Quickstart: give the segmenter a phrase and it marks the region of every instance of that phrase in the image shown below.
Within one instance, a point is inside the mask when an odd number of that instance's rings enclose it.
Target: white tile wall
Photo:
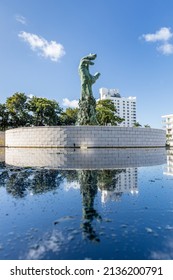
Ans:
[[[89,147],[155,147],[160,147],[165,146],[166,140],[165,130],[159,129],[145,128],[121,127],[85,126],[65,126],[67,127],[60,126],[62,127],[38,127],[22,128],[7,130],[5,138],[6,146],[10,147],[73,147],[74,143],[76,147],[86,146]]]

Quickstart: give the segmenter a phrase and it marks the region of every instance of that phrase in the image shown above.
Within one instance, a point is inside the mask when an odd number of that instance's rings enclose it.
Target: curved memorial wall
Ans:
[[[46,126],[42,127],[29,127],[13,129],[7,130],[5,134],[5,147],[31,147],[60,148],[70,148],[74,147],[79,148],[105,148],[138,147],[164,147],[166,142],[166,135],[165,130],[160,129],[146,128],[123,127],[107,126]]]

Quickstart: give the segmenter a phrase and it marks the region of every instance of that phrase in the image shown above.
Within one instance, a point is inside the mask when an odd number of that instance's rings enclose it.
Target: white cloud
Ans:
[[[146,40],[144,41],[150,42],[163,41],[167,41],[172,38],[173,34],[170,30],[170,28],[164,27],[161,28],[161,29],[152,34],[153,33],[149,34],[151,33],[147,34],[143,34],[142,37]]]
[[[166,43],[162,45],[157,48],[159,52],[160,51],[162,54],[166,55],[169,55],[173,53],[173,44],[167,43]]]
[[[69,191],[71,189],[76,189],[76,190],[80,189],[80,185],[79,182],[75,181],[71,182],[66,182],[64,185],[64,189],[65,191]]]
[[[169,42],[173,37],[173,33],[172,33],[170,28],[164,27],[162,27],[162,28],[154,33],[143,34],[142,37],[143,38],[144,38],[146,42],[154,42],[152,43],[158,42],[157,50],[164,55],[168,55],[173,54],[173,44]]]
[[[71,102],[68,98],[64,98],[63,101],[63,106],[75,108],[78,107],[78,102],[80,101],[76,100],[72,100]]]
[[[45,58],[50,58],[51,60],[56,62],[60,60],[61,57],[65,55],[65,51],[63,46],[55,41],[51,41],[49,42],[45,39],[42,37],[35,34],[29,33],[23,31],[18,34],[18,36],[21,38],[30,45],[30,46],[32,50],[37,52],[37,53]]]
[[[173,258],[173,240],[170,238],[168,238],[164,243],[162,247],[165,249],[161,251],[162,250],[155,251],[151,251],[151,257],[149,258],[156,260],[172,260]]]
[[[16,21],[20,22],[21,24],[26,25],[27,23],[27,22],[25,17],[21,15],[16,15],[15,17]]]

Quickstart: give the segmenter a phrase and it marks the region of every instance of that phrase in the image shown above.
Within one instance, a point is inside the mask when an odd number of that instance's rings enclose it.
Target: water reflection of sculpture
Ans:
[[[101,220],[101,216],[98,213],[94,208],[94,200],[97,193],[97,174],[95,171],[89,170],[82,170],[84,171],[79,171],[78,175],[82,197],[82,202],[83,210],[82,208],[83,216],[83,220],[82,225],[84,236],[88,237],[91,241],[94,241],[99,242],[100,240],[97,234],[92,225],[92,223],[94,219]]]
[[[90,240],[99,242],[100,241],[99,237],[94,228],[94,220],[98,220],[101,221],[102,219],[98,212],[94,207],[94,201],[96,196],[99,188],[103,192],[113,193],[116,198],[120,197],[122,194],[122,188],[120,188],[119,181],[121,178],[121,174],[126,174],[126,169],[116,169],[114,170],[82,170],[70,172],[68,170],[67,177],[63,171],[63,174],[69,183],[74,182],[75,181],[79,183],[80,190],[82,195],[82,208],[83,218],[82,225],[84,236]]]
[[[62,171],[63,176],[64,176],[69,184],[73,183],[75,187],[77,182],[78,183],[82,197],[82,225],[81,225],[83,232],[85,238],[86,236],[89,240],[99,242],[100,240],[97,233],[96,232],[93,227],[92,223],[94,219],[99,220],[101,220],[101,217],[95,209],[94,206],[94,200],[97,193],[98,188],[97,187],[97,171],[93,170],[78,170],[74,171],[70,170],[68,171]]]
[[[99,242],[99,236],[94,228],[94,221],[97,220],[102,221],[101,217],[98,212],[95,208],[94,203],[95,198],[99,189],[108,196],[109,193],[113,194],[116,199],[121,196],[126,187],[125,185],[128,181],[129,187],[128,191],[131,186],[130,181],[133,177],[132,184],[137,183],[137,169],[135,168],[108,170],[71,170],[65,171],[46,169],[17,168],[8,168],[3,168],[0,175],[0,185],[6,187],[7,191],[11,194],[16,197],[21,198],[28,194],[40,194],[45,192],[54,190],[60,186],[61,182],[66,178],[67,183],[73,183],[73,185],[76,181],[79,185],[82,197],[82,227],[85,238],[86,237],[90,240]]]

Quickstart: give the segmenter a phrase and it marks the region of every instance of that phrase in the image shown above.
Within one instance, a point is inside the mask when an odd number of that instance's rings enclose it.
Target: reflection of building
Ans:
[[[166,115],[162,116],[163,120],[162,119],[163,127],[165,130],[166,128],[167,144],[170,144],[172,147],[173,143],[173,114],[168,114],[170,115]]]
[[[132,97],[124,98],[126,97],[121,97],[118,90],[116,89],[114,89],[100,88],[100,99],[111,99],[114,103],[117,110],[117,115],[125,120],[118,126],[130,127],[134,127],[133,126],[136,121],[136,97]]]
[[[101,199],[103,203],[107,202],[108,200],[112,200],[114,201],[119,200],[119,199],[123,193],[127,193],[136,194],[138,193],[137,178],[137,168],[126,168],[124,171],[116,175],[116,184],[113,190],[109,190],[107,189],[101,190]]]
[[[168,175],[172,175],[173,177],[173,150],[168,150],[167,153],[167,164],[165,172],[162,174]]]

